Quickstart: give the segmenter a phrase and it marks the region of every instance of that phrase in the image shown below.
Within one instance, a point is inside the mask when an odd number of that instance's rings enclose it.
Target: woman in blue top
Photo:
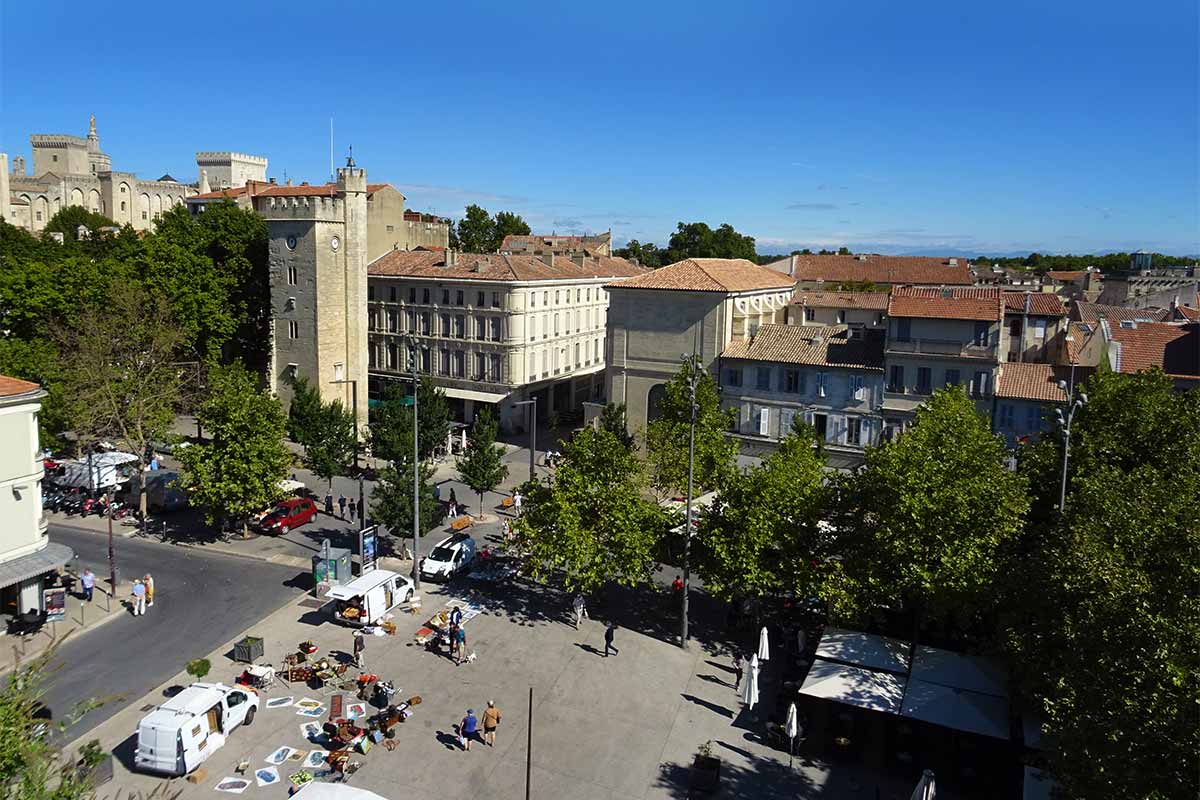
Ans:
[[[463,742],[464,750],[469,751],[472,739],[479,738],[478,727],[478,721],[473,709],[468,709],[465,716],[460,724],[460,736]]]

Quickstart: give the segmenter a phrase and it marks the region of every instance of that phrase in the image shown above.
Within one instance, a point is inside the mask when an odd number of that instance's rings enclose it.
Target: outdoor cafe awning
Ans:
[[[7,587],[48,572],[52,572],[74,558],[74,552],[68,547],[58,543],[48,542],[45,547],[35,552],[0,563],[0,587]]]
[[[885,671],[903,675],[907,675],[911,648],[908,643],[894,638],[829,627],[824,632],[815,655],[820,658],[866,668]]]
[[[903,716],[951,729],[1004,740],[1010,739],[1008,703],[1005,698],[911,678],[904,693],[902,712]]]
[[[905,677],[896,674],[843,664],[816,657],[800,690],[801,694],[887,713],[899,713],[904,695]]]
[[[918,645],[913,654],[912,678],[961,689],[1007,698],[1008,694],[1006,678],[1001,668],[989,659],[922,645]]]

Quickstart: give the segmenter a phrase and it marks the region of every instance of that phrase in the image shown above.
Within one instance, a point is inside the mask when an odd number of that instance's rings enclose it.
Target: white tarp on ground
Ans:
[[[1003,670],[991,660],[977,656],[972,656],[932,647],[919,645],[914,650],[911,678],[1005,698],[1009,696]]]
[[[802,694],[887,713],[900,713],[905,690],[905,679],[901,675],[828,661],[821,658],[815,658],[800,692]]]
[[[1005,740],[1010,739],[1008,704],[1006,699],[992,695],[956,688],[911,678],[904,693],[902,712],[903,716],[952,729]]]
[[[388,800],[382,796],[370,791],[341,784],[335,784],[313,781],[303,787],[292,796],[301,800]]]
[[[820,658],[875,670],[882,670],[903,675],[907,674],[911,648],[907,642],[883,636],[827,627],[824,632],[815,655]]]

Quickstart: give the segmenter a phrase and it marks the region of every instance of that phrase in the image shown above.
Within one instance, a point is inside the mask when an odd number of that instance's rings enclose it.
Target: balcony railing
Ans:
[[[906,354],[938,355],[995,360],[997,356],[998,345],[983,345],[952,340],[919,338],[902,341],[893,339],[888,341],[887,350],[891,352]]]

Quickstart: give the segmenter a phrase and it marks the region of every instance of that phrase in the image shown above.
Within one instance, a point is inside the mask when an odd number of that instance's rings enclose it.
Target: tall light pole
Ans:
[[[418,356],[419,344],[411,333],[405,337],[409,353],[413,386],[413,548],[412,579],[416,590],[421,588],[419,567],[420,533],[420,473],[418,400],[419,390]]]
[[[689,448],[683,558],[683,586],[681,596],[681,633],[680,646],[684,649],[688,649],[689,637],[690,546],[690,540],[692,536],[692,502],[694,474],[694,452],[696,417],[696,392],[699,379],[699,370],[698,357],[694,354],[683,356],[683,361],[687,369],[687,377],[689,397]]]
[[[513,407],[531,405],[530,420],[530,432],[529,481],[533,482],[536,476],[535,467],[536,439],[536,397],[530,398],[530,400],[515,402]]]
[[[1076,412],[1088,403],[1087,394],[1081,391],[1077,397],[1068,396],[1069,406],[1065,416],[1061,408],[1056,410],[1056,421],[1063,433],[1064,447],[1060,492],[1059,515],[1065,517],[1065,502],[1071,438],[1071,428]],[[1068,388],[1066,382],[1060,381],[1059,386],[1065,390]],[[1073,389],[1073,380],[1071,388]]]
[[[346,380],[333,380],[331,384],[350,384],[352,392],[352,397],[351,401],[354,430],[353,454],[355,471],[358,476],[359,498],[359,515],[361,528],[366,528],[367,524],[365,500],[364,480],[363,473],[359,465],[360,437],[358,410],[358,391],[356,378]]]

